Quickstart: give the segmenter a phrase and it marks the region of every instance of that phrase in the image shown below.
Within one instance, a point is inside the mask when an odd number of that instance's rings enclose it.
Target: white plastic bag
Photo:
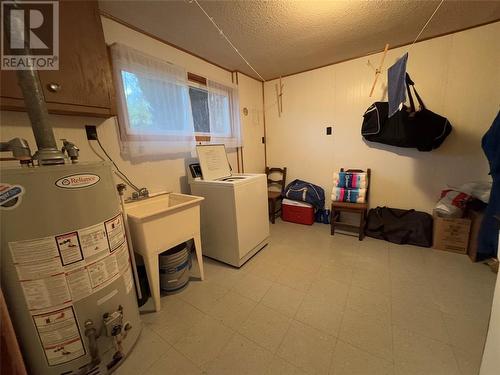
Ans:
[[[434,210],[438,215],[443,217],[458,218],[462,217],[463,215],[466,203],[472,198],[475,198],[487,204],[489,200],[492,182],[469,182],[456,187],[451,187],[441,192],[441,198],[437,203]]]
[[[458,187],[454,187],[451,189],[458,191],[468,194],[475,198],[480,200],[485,203],[489,202],[490,193],[492,186],[492,182],[480,181],[472,182],[463,184]]]
[[[454,218],[458,218],[462,217],[464,212],[465,206],[468,200],[470,200],[471,196],[463,192],[451,189],[447,189],[442,191],[441,195],[441,199],[436,204],[434,211],[438,216],[445,217]]]

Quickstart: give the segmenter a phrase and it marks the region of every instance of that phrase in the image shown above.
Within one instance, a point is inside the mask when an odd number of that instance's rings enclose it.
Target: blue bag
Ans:
[[[316,213],[315,214],[315,222],[320,223],[326,224],[330,224],[330,209],[317,209]]]
[[[320,187],[316,185],[297,179],[287,185],[285,192],[285,197],[292,200],[305,202],[313,205],[316,209],[320,209],[324,208],[325,202],[325,197],[324,190]]]

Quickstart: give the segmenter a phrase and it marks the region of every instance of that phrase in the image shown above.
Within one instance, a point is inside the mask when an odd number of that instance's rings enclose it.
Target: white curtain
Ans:
[[[186,72],[183,68],[143,53],[122,44],[115,43],[111,46],[114,80],[117,89],[121,152],[126,156],[134,157],[189,152],[194,148],[195,138],[189,91]]]
[[[243,143],[241,133],[239,109],[238,91],[236,86],[232,87],[220,84],[207,79],[208,100],[210,124],[210,144],[224,144],[228,148],[232,148],[241,147]]]

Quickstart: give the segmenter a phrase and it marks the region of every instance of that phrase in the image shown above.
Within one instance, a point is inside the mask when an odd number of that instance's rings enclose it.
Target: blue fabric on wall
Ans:
[[[489,202],[480,228],[478,244],[478,254],[481,259],[497,256],[498,246],[498,238],[500,225],[494,215],[500,216],[500,112],[499,112],[490,128],[483,137],[482,142],[482,147],[485,154],[488,159],[490,166],[490,171],[493,181]]]
[[[400,104],[406,102],[406,68],[408,57],[408,53],[405,53],[397,62],[388,69],[388,94],[389,112],[388,116],[391,117],[398,111]]]

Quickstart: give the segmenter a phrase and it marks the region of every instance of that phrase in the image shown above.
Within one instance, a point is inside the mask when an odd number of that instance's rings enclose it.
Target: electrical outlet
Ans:
[[[97,140],[98,138],[96,127],[97,126],[91,125],[87,125],[85,126],[87,138],[89,140]]]
[[[333,127],[329,126],[327,127],[326,128],[326,135],[331,135],[332,133],[332,128]]]

